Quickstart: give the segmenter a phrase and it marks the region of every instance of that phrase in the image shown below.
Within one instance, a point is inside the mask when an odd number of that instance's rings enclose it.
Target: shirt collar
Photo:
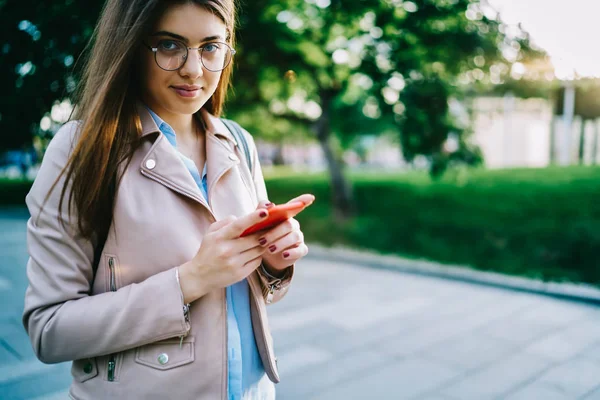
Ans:
[[[173,128],[167,123],[148,107],[146,105],[146,108],[150,114],[156,124],[158,128],[167,138],[170,143],[175,147],[177,147],[177,141],[176,134]]]

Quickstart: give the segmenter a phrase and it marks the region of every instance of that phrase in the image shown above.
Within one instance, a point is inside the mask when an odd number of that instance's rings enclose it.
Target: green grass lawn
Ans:
[[[267,183],[272,200],[282,202],[300,193],[309,192],[317,195],[317,202],[298,217],[308,240],[330,245],[338,243],[355,247],[451,263],[465,264],[476,268],[557,281],[567,280],[600,284],[600,264],[597,252],[600,247],[600,167],[554,167],[541,169],[479,170],[451,172],[439,181],[432,181],[425,172],[387,173],[359,172],[349,174],[356,202],[356,216],[343,224],[335,220],[330,207],[330,186],[326,174],[295,173],[289,170],[266,170]]]

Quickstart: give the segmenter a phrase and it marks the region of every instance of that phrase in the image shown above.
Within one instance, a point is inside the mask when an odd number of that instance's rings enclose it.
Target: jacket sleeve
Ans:
[[[268,274],[262,265],[257,269],[260,280],[263,295],[267,304],[272,304],[277,302],[283,298],[287,293],[294,274],[294,265],[289,266],[286,270],[282,278],[276,278]],[[253,159],[253,179],[256,190],[258,201],[268,200],[268,195],[255,143],[252,137],[245,129],[244,133],[250,146],[251,152]]]
[[[187,334],[189,326],[184,317],[182,296],[174,268],[155,275],[140,283],[123,287],[117,291],[90,296],[93,273],[92,267],[94,248],[94,243],[77,232],[77,214],[68,208],[68,190],[63,202],[62,215],[64,224],[59,221],[59,198],[66,179],[62,176],[44,204],[46,196],[67,162],[77,130],[77,122],[70,122],[60,129],[50,143],[35,181],[25,200],[31,216],[27,224],[27,242],[29,257],[27,268],[29,284],[25,296],[23,323],[31,341],[35,354],[43,363],[55,363],[109,354],[168,338]]]

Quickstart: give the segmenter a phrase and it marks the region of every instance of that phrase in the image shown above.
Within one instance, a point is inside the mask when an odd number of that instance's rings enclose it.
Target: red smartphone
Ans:
[[[302,211],[306,206],[306,204],[300,201],[295,201],[293,202],[277,205],[276,205],[268,209],[269,215],[266,219],[248,228],[242,233],[240,237],[246,236],[259,231],[268,229],[288,219],[293,217]]]

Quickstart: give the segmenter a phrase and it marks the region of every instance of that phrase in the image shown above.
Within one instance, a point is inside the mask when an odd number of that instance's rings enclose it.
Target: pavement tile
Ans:
[[[368,375],[358,376],[331,389],[325,390],[309,398],[313,400],[352,399],[412,399],[416,397],[420,399],[426,392],[430,391],[444,383],[456,378],[460,372],[435,362],[428,360],[416,358],[410,358],[388,364],[375,371],[370,371]]]
[[[578,357],[550,369],[537,379],[540,383],[553,386],[573,399],[580,397],[588,393],[600,385],[600,362],[594,360],[590,360],[582,357]]]
[[[5,366],[9,366],[14,364],[19,361],[20,361],[18,356],[13,350],[9,348],[0,340],[0,367]]]
[[[448,365],[468,370],[488,364],[493,361],[507,356],[512,352],[517,350],[516,345],[510,342],[493,338],[483,335],[470,332],[468,334],[442,342],[429,348],[421,354],[425,357],[441,361]]]
[[[510,394],[507,396],[502,398],[502,400],[533,400],[537,399],[544,400],[573,400],[573,397],[560,389],[560,388],[550,384],[538,382],[534,382],[515,392]]]
[[[345,385],[344,382],[352,380],[358,376],[362,376],[374,370],[380,370],[390,363],[390,358],[384,355],[368,350],[361,350],[338,356],[324,363],[312,366],[296,372],[291,376],[286,377],[282,375],[282,381],[277,386],[277,400],[306,400],[310,395],[321,392],[328,388],[333,388],[339,385]]]
[[[311,343],[317,339],[322,337],[337,338],[343,337],[348,332],[326,321],[315,321],[292,330],[273,332],[274,345],[276,353],[280,353],[296,346]]]
[[[566,361],[581,352],[600,339],[600,323],[597,321],[582,321],[551,334],[527,346],[524,350],[531,353],[540,355],[553,360],[560,361]]]
[[[19,400],[35,398],[48,393],[52,393],[60,390],[64,390],[69,387],[72,380],[70,373],[70,365],[66,364],[59,364],[53,368],[45,368],[41,371],[33,374],[27,375],[26,379],[12,380],[4,383],[0,383],[0,391],[3,400]]]
[[[278,366],[281,377],[283,378],[287,376],[291,378],[295,371],[331,360],[334,356],[333,354],[315,346],[306,345],[302,345],[281,353],[278,356]]]
[[[598,387],[590,392],[579,399],[577,400],[600,400],[600,384]]]
[[[600,339],[587,348],[582,351],[581,355],[582,357],[600,362]]]
[[[499,361],[468,376],[440,391],[440,393],[449,395],[464,400],[470,400],[493,399],[509,393],[517,388],[521,385],[529,381],[549,367],[549,361],[540,357],[523,353],[518,353]]]

